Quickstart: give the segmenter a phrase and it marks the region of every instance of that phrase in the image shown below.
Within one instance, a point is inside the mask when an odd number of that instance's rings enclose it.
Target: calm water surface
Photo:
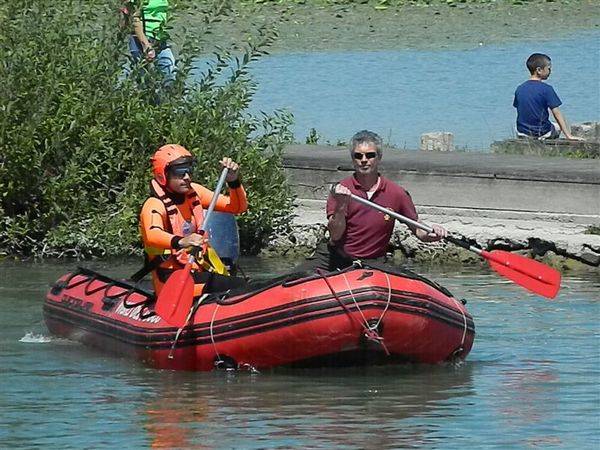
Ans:
[[[528,293],[494,273],[477,272],[456,274],[419,270],[449,288],[458,298],[466,298],[478,331],[473,351],[461,366],[403,366],[363,369],[277,371],[266,373],[180,373],[148,369],[127,360],[108,357],[71,342],[49,337],[42,320],[42,303],[47,285],[75,264],[36,264],[5,262],[0,265],[0,448],[198,448],[202,449],[257,448],[445,448],[548,448],[595,449],[600,447],[600,276],[599,272],[565,277],[558,300],[548,301]],[[87,263],[103,272],[123,275],[135,272],[137,263]],[[255,273],[286,269],[287,261],[245,260]]]
[[[530,76],[524,64],[531,52],[549,53],[553,61],[553,71],[549,80],[563,101],[562,111],[569,123],[600,121],[600,30],[592,30],[556,40],[481,46],[473,49],[429,51],[395,51],[300,53],[268,56],[258,61],[252,70],[259,87],[252,104],[252,111],[271,111],[282,107],[295,115],[294,133],[297,141],[303,142],[312,127],[321,135],[320,143],[346,141],[357,131],[365,128],[378,131],[386,142],[411,149],[418,148],[422,132],[449,131],[454,133],[456,146],[471,149],[487,149],[492,141],[513,137],[516,114],[512,104],[515,87]]]

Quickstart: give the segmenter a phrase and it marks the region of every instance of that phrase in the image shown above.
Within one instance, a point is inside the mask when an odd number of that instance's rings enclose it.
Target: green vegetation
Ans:
[[[261,57],[276,36],[270,29],[259,28],[241,44],[236,55],[225,49],[213,53],[200,75],[192,70],[204,50],[204,38],[227,11],[224,4],[213,4],[193,13],[202,19],[203,29],[186,30],[181,24],[173,35],[178,41],[178,75],[176,83],[168,93],[160,92],[160,103],[154,101],[161,85],[158,75],[150,71],[143,89],[123,74],[127,59],[126,34],[118,31],[119,0],[107,2],[32,0],[4,0],[0,8],[0,161],[0,253],[13,255],[66,256],[82,257],[131,254],[141,250],[138,226],[138,213],[147,194],[150,177],[150,156],[159,146],[169,142],[182,144],[192,151],[198,160],[196,179],[207,186],[215,186],[219,171],[218,160],[229,155],[241,164],[243,181],[249,194],[249,212],[240,219],[242,246],[247,251],[256,251],[274,227],[283,222],[290,209],[292,198],[282,170],[282,146],[291,140],[291,116],[282,112],[252,116],[246,110],[255,88],[248,72],[248,64]],[[174,11],[174,21],[181,17],[184,11]]]
[[[600,235],[600,226],[596,225],[591,225],[586,229],[585,234],[589,234]]]
[[[529,155],[544,156],[557,156],[576,159],[596,159],[600,157],[600,144],[596,142],[589,142],[567,141],[565,139],[553,140],[548,140],[541,142],[535,139],[506,139],[508,140],[494,141],[491,145],[491,152],[501,154]]]
[[[497,3],[499,0],[313,0],[309,2],[308,0],[239,0],[242,5],[305,5],[311,3],[317,6],[350,5],[355,4],[367,4],[372,5],[376,9],[385,9],[389,7],[396,7],[408,5],[447,5],[454,6],[460,4],[476,4]],[[500,2],[517,5],[529,3],[533,3],[537,0],[500,0]],[[554,0],[541,0],[547,2],[551,2]]]
[[[309,132],[309,135],[306,137],[305,142],[307,144],[314,145],[318,144],[318,142],[321,137],[317,132],[315,128],[311,128]]]

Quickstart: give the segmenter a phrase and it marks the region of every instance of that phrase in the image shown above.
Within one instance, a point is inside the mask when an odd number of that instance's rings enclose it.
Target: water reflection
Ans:
[[[511,368],[503,370],[501,374],[501,382],[498,386],[497,405],[500,417],[504,417],[506,427],[537,423],[547,419],[549,412],[547,408],[547,400],[552,398],[558,390],[559,386],[558,370],[549,362],[538,361],[533,365],[521,368]]]
[[[162,386],[159,394],[142,406],[143,410],[141,411],[143,427],[148,438],[150,448],[162,448],[171,449],[175,448],[198,449],[212,448],[203,444],[191,428],[200,425],[209,421],[211,408],[202,396],[196,394],[203,389],[198,385],[196,392],[186,392],[182,397],[181,386],[173,385]]]
[[[493,386],[490,392],[491,403],[494,408],[495,415],[499,420],[497,426],[505,431],[513,445],[519,447],[557,445],[566,445],[555,428],[546,425],[560,422],[560,377],[558,369],[553,361],[542,360],[525,362],[523,366],[503,368],[499,374],[499,379]]]
[[[245,373],[185,374],[169,374],[160,378],[161,383],[154,386],[152,398],[143,405],[144,425],[153,448],[198,448],[213,447],[232,448],[242,439],[253,442],[270,442],[270,447],[278,446],[298,448],[320,446],[331,448],[390,448],[404,444],[413,446],[426,442],[432,429],[426,426],[417,427],[401,424],[405,419],[430,416],[451,416],[460,414],[458,399],[473,394],[471,365],[466,364],[459,367],[443,366],[427,367],[413,366],[319,371],[311,370],[276,371],[258,375]]]

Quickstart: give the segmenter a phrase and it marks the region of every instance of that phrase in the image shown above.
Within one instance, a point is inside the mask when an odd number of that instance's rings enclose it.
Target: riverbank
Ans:
[[[597,57],[585,49],[597,47],[599,29],[591,17],[600,15],[600,4],[584,0],[572,2],[529,2],[525,5],[509,5],[507,1],[482,4],[415,6],[376,10],[372,4],[347,6],[331,5],[325,7],[301,5],[287,8],[270,3],[231,14],[207,36],[207,47],[221,45],[225,47],[234,40],[249,42],[249,30],[268,23],[278,27],[280,36],[267,51],[272,54],[252,63],[250,71],[258,86],[250,107],[252,111],[284,110],[294,115],[292,130],[296,142],[336,143],[346,140],[357,130],[365,127],[377,130],[387,142],[399,147],[418,148],[419,138],[424,132],[453,132],[455,148],[466,151],[489,151],[491,142],[513,137],[515,116],[512,104],[515,87],[528,77],[524,61],[534,51],[549,53],[556,64],[551,80],[564,102],[563,112],[569,124],[599,120],[597,102]],[[592,57],[591,71],[579,71],[580,61]],[[356,97],[363,97],[360,108],[356,107]],[[254,33],[252,42],[259,42],[261,37]]]
[[[472,243],[487,250],[499,249],[524,252],[562,268],[576,267],[580,264],[600,268],[600,181],[597,176],[600,171],[600,161],[513,155],[398,151],[386,149],[382,163],[382,172],[409,190],[424,222],[441,224],[454,234],[470,239]],[[287,147],[284,166],[297,198],[295,216],[290,228],[275,234],[266,252],[277,254],[309,254],[320,241],[326,238],[325,198],[329,184],[351,174],[352,168],[346,148],[322,146],[293,145]],[[457,263],[463,265],[480,263],[480,258],[472,253],[446,243],[424,244],[417,240],[404,225],[397,224],[392,241],[396,259],[440,264]]]
[[[401,49],[432,50],[475,48],[486,45],[527,40],[553,39],[579,31],[596,29],[600,26],[597,19],[600,15],[600,3],[594,0],[559,0],[551,2],[535,0],[519,5],[512,1],[499,1],[487,3],[439,3],[424,5],[383,6],[379,4],[337,4],[321,5],[287,2],[237,5],[230,14],[212,27],[210,35],[206,37],[207,44],[225,47],[244,41],[243,37],[262,26],[278,28],[279,37],[270,49],[270,53],[319,52]],[[195,16],[184,18],[188,30],[204,30],[204,24]]]

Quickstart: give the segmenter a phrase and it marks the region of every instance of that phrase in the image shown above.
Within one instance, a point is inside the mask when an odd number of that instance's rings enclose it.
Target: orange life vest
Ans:
[[[192,214],[192,216],[189,221],[184,218],[177,206],[160,185],[153,179],[151,182],[151,193],[164,204],[168,220],[169,231],[176,236],[184,236],[193,233],[198,233],[201,229],[204,222],[204,211],[199,197],[197,193],[192,187],[186,195],[185,199]],[[159,265],[157,270],[163,269],[172,270],[176,270],[181,268],[189,261],[189,253],[184,249],[175,250],[167,249],[162,249],[146,246],[145,250],[148,256],[151,260],[157,257],[164,259]],[[155,290],[158,294],[164,284],[160,282],[155,272],[153,272],[153,278]],[[194,295],[199,295],[202,291],[204,284],[197,284],[194,288]],[[198,271],[203,269],[202,265],[196,260],[191,269]],[[201,253],[205,252],[207,248],[202,248]]]

